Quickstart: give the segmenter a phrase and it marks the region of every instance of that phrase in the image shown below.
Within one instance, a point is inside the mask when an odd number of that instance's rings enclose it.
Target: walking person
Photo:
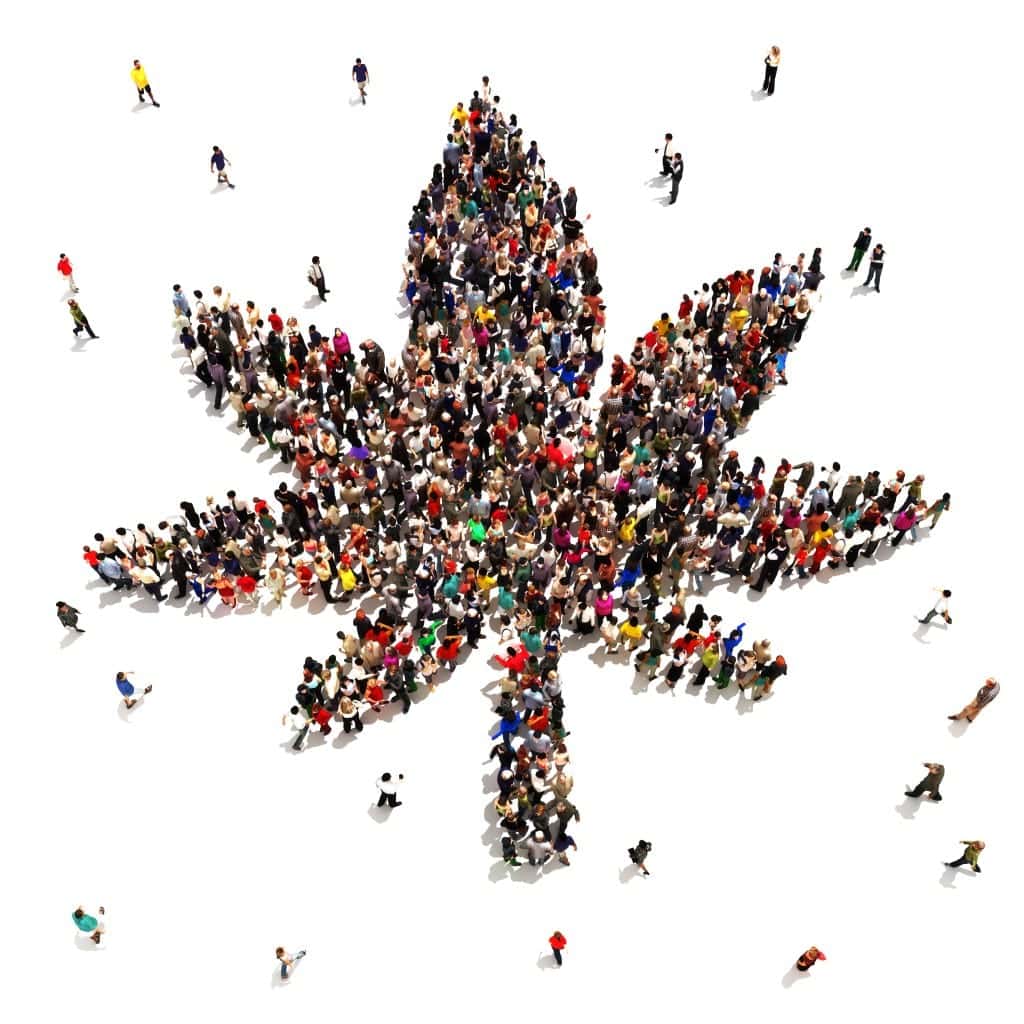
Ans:
[[[675,203],[678,196],[679,186],[682,180],[684,167],[682,158],[680,154],[676,153],[673,158],[671,169],[671,185],[669,202],[669,206]]]
[[[144,104],[145,100],[145,95],[148,95],[153,106],[159,108],[160,104],[155,99],[145,70],[138,59],[135,59],[130,73],[134,84],[137,90],[139,102]]]
[[[377,807],[383,807],[386,803],[391,809],[401,805],[403,803],[397,799],[397,785],[404,780],[404,775],[399,774],[397,781],[393,779],[391,773],[385,772],[377,781],[376,785],[379,791],[379,795]]]
[[[941,801],[942,797],[939,791],[940,785],[944,777],[945,768],[942,764],[925,762],[924,766],[929,772],[913,789],[905,790],[905,796],[913,798],[920,798],[926,791],[932,801]]]
[[[227,184],[230,189],[234,189],[236,186],[229,181],[226,171],[226,166],[231,166],[231,162],[226,157],[221,149],[215,145],[212,149],[210,164],[211,173],[217,173],[217,184]]]
[[[366,86],[369,80],[369,74],[367,66],[357,57],[354,65],[352,69],[352,78],[356,83],[358,87],[361,103],[365,106],[366,100]]]
[[[977,693],[974,699],[967,704],[960,712],[947,716],[949,720],[965,720],[972,723],[981,710],[994,700],[998,694],[1000,687],[997,681],[990,677],[984,683]]]
[[[811,946],[798,958],[795,965],[798,971],[805,972],[808,970],[819,960],[823,961],[827,959],[824,953],[815,946]]]
[[[293,956],[287,953],[283,947],[277,947],[275,951],[276,957],[280,963],[280,977],[282,981],[288,980],[295,966],[306,954],[306,950],[300,950]]]
[[[866,227],[862,229],[854,243],[853,252],[850,263],[846,269],[847,272],[857,272],[864,256],[871,246],[872,232],[870,227]]]
[[[101,919],[105,913],[104,907],[100,906],[98,910],[99,919],[95,916],[87,914],[80,905],[74,910],[72,915],[73,921],[79,931],[86,934],[95,944],[99,945],[105,928]]]
[[[78,610],[62,601],[56,602],[57,616],[62,625],[78,634],[86,632],[77,625],[79,613]]]
[[[962,840],[960,841],[964,846],[964,850],[961,856],[952,862],[944,862],[946,867],[953,868],[957,868],[968,863],[975,873],[980,873],[981,869],[978,864],[978,860],[981,852],[985,849],[985,843],[979,840],[969,841]]]
[[[665,133],[664,142],[661,147],[657,147],[655,151],[661,154],[661,175],[664,177],[670,176],[672,169],[672,162],[675,152],[672,133]]]
[[[61,253],[58,260],[57,268],[63,279],[67,289],[76,294],[79,290],[75,283],[73,276],[73,268],[69,259],[65,253]]]
[[[764,59],[765,69],[764,79],[761,91],[767,93],[770,97],[774,92],[777,73],[781,57],[781,52],[779,46],[772,46]]]
[[[127,676],[132,673],[125,671],[120,671],[116,673],[115,684],[124,701],[125,707],[130,710],[138,703],[139,698],[135,697],[135,688]],[[148,685],[142,690],[143,696],[148,694],[153,690],[153,685]]]
[[[73,298],[68,301],[69,310],[75,325],[73,332],[76,337],[84,329],[92,340],[98,337],[93,330],[85,313]]]
[[[311,258],[311,264],[307,272],[307,279],[316,289],[321,302],[326,301],[326,295],[330,290],[326,288],[325,278],[323,270],[320,264],[320,259],[318,255]]]
[[[876,244],[872,250],[870,258],[868,275],[863,285],[866,288],[870,287],[873,279],[874,281],[874,291],[880,292],[880,279],[883,267],[884,259],[884,247],[880,244]]]
[[[290,725],[297,735],[291,745],[291,749],[295,751],[301,751],[310,729],[312,719],[297,705],[293,705],[287,714],[282,717],[282,725]]]
[[[556,930],[548,940],[555,960],[559,967],[563,965],[563,951],[567,945],[567,941],[565,937],[561,932]]]
[[[640,869],[645,877],[651,875],[645,865],[645,861],[652,849],[652,845],[645,840],[640,839],[634,847],[628,850],[628,854],[632,863]]]
[[[948,626],[952,622],[949,612],[949,599],[951,596],[951,591],[947,589],[934,588],[941,595],[932,608],[923,618],[918,620],[919,624],[927,625],[936,615],[940,615]]]

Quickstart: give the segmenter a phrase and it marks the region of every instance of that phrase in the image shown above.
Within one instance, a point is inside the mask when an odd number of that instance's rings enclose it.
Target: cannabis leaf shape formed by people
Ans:
[[[740,573],[758,590],[794,569],[802,576],[847,566],[876,549],[882,516],[893,513],[894,545],[920,520],[919,489],[870,474],[846,482],[782,460],[766,487],[760,458],[745,473],[729,443],[784,378],[786,357],[804,333],[817,280],[767,267],[755,288],[752,273],[734,272],[656,321],[611,368],[611,383],[595,404],[594,382],[605,351],[605,308],[596,259],[578,215],[576,193],[548,177],[538,149],[485,98],[455,107],[442,158],[412,209],[406,269],[409,334],[401,356],[389,358],[373,340],[354,346],[340,328],[327,338],[248,303],[245,312],[218,288],[176,321],[197,376],[227,400],[240,428],[295,467],[300,484],[275,489],[280,514],[264,499],[181,504],[183,519],[96,537],[107,580],[127,590],[135,579],[162,600],[160,573],[168,569],[179,599],[205,604],[215,595],[228,608],[258,600],[263,589],[280,604],[288,586],[342,605],[367,592],[376,617],[361,608],[336,657],[304,664],[302,722],[327,734],[337,712],[352,725],[350,696],[381,711],[389,689],[408,711],[409,692],[455,669],[463,642],[475,647],[487,623],[498,635],[504,679],[497,728],[499,808],[518,802],[520,819],[542,824],[535,803],[552,791],[563,832],[571,780],[557,744],[566,737],[558,662],[565,625],[588,638],[639,651],[638,671],[657,671],[663,654],[696,656],[703,673],[728,686],[743,633],[692,629],[676,587],[686,571],[701,593],[703,575]],[[749,662],[760,683],[769,677],[764,659]],[[525,727],[525,743],[513,752],[510,736]],[[505,860],[516,864],[515,843],[505,840]],[[691,629],[670,645],[672,631],[686,623]]]

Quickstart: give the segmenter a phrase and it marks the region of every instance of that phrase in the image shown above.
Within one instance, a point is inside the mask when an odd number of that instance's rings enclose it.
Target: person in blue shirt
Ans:
[[[352,78],[357,84],[362,104],[365,105],[366,101],[366,95],[365,88],[369,78],[368,67],[357,57],[354,65],[352,69]]]
[[[116,672],[115,684],[124,701],[126,708],[130,709],[138,703],[138,698],[134,696],[135,692],[135,687],[128,678],[129,672],[123,671]],[[149,694],[153,688],[151,684],[143,689],[143,695]]]
[[[95,917],[86,913],[82,907],[78,907],[73,911],[72,918],[74,923],[80,932],[87,934],[94,943],[99,944],[104,930],[102,923]],[[97,910],[100,916],[105,915],[105,910],[102,906]]]
[[[216,173],[218,183],[227,184],[230,189],[234,189],[235,185],[230,182],[227,176],[225,168],[231,164],[221,149],[216,145],[212,147],[212,154],[210,164],[211,173]]]
[[[130,576],[125,572],[114,558],[101,558],[97,566],[97,570],[103,578],[113,585],[115,590],[126,589],[132,589],[134,585]]]

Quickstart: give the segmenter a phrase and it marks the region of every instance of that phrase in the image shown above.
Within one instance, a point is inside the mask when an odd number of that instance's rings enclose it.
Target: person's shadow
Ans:
[[[751,89],[750,93],[752,101],[757,102],[761,102],[769,98],[767,93],[760,89]]]
[[[635,864],[631,864],[619,870],[619,878],[620,884],[627,884],[641,875],[639,866]]]
[[[77,949],[83,952],[95,952],[104,950],[105,948],[102,943],[95,943],[90,936],[83,932],[79,931],[75,936],[75,944]]]
[[[784,988],[789,989],[798,981],[809,977],[809,972],[803,972],[798,970],[794,963],[787,971],[783,977],[781,983]]]
[[[279,988],[286,987],[291,979],[287,978],[282,978],[280,966],[276,966],[273,971],[271,981],[271,988]]]
[[[939,884],[946,888],[951,889],[956,888],[955,882],[961,872],[959,867],[944,867],[944,870],[939,880]],[[974,877],[976,873],[970,870],[969,874]]]
[[[72,631],[64,637],[59,645],[61,649],[65,649],[71,646],[82,634]]]
[[[382,806],[378,806],[375,800],[368,808],[367,813],[376,823],[381,824],[388,820],[392,809],[386,805]]]
[[[954,738],[958,738],[965,734],[970,723],[963,719],[954,720],[949,723],[949,732]]]
[[[864,295],[871,293],[876,289],[872,286],[862,284],[860,285],[855,285],[850,292],[851,296]]]
[[[552,953],[542,953],[538,955],[537,962],[537,967],[543,970],[552,969],[556,968],[558,966]]]
[[[904,801],[900,804],[895,806],[895,810],[900,816],[906,820],[913,820],[921,804],[921,800],[917,798],[905,797]]]

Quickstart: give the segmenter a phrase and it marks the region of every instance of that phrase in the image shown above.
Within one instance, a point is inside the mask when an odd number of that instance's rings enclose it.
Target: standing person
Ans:
[[[766,93],[773,96],[777,72],[781,57],[781,52],[779,46],[772,46],[764,59],[765,69],[764,79],[761,91]]]
[[[275,954],[280,964],[280,977],[282,981],[288,980],[295,965],[300,960],[306,955],[306,950],[300,950],[293,956],[289,955],[283,947],[277,947]]]
[[[942,797],[939,791],[940,785],[944,777],[945,770],[943,765],[936,763],[926,763],[924,765],[929,773],[911,790],[905,790],[905,796],[913,798],[920,798],[923,793],[927,792],[932,801],[941,801]]]
[[[632,863],[640,869],[645,877],[651,875],[645,865],[645,861],[652,849],[652,844],[642,839],[637,842],[636,846],[628,850],[628,854]]]
[[[858,269],[865,254],[870,248],[872,236],[872,232],[870,227],[866,227],[862,229],[854,243],[853,252],[850,263],[846,269],[847,272],[856,272]]]
[[[672,168],[672,160],[675,153],[672,133],[665,133],[664,142],[661,147],[657,147],[655,151],[661,154],[662,167],[661,176],[670,176]]]
[[[69,299],[68,304],[70,313],[75,324],[73,331],[74,335],[77,337],[82,329],[85,329],[91,339],[95,339],[98,337],[94,332],[85,313],[74,299]]]
[[[79,613],[78,610],[62,601],[56,602],[57,616],[62,625],[78,633],[85,633],[77,625]]]
[[[80,905],[73,912],[73,921],[80,932],[86,933],[93,942],[98,945],[105,930],[103,923],[94,916],[87,914]],[[106,913],[104,907],[99,906],[98,913],[101,918]]]
[[[191,320],[192,316],[192,312],[187,298],[180,284],[174,284],[172,287],[172,304],[176,314]]]
[[[795,965],[798,971],[805,972],[808,970],[819,960],[823,961],[827,959],[824,953],[815,946],[811,946],[798,959]]]
[[[312,285],[316,288],[320,301],[323,302],[330,290],[326,288],[325,277],[323,270],[320,264],[320,259],[318,255],[311,258],[311,264],[307,272],[307,278]]]
[[[873,279],[875,283],[875,292],[880,292],[880,280],[884,259],[884,250],[882,244],[876,244],[871,253],[868,276],[863,285],[866,288],[870,286]]]
[[[133,708],[138,702],[138,698],[134,697],[135,691],[135,687],[128,678],[130,672],[124,671],[120,671],[116,673],[115,684],[119,692],[124,699],[124,703],[127,709]],[[143,691],[143,695],[149,694],[152,690],[152,685],[147,685]]]
[[[352,78],[357,84],[362,104],[365,105],[366,101],[366,85],[369,80],[369,74],[367,66],[357,57],[354,65],[352,69]]]
[[[970,841],[961,840],[960,842],[964,845],[964,850],[961,856],[954,861],[950,862],[944,862],[946,867],[955,868],[959,867],[965,864],[969,864],[975,873],[980,873],[981,869],[978,863],[980,852],[984,850],[986,844],[982,841],[978,840]]]
[[[160,107],[160,105],[153,96],[152,90],[145,70],[138,59],[135,59],[130,73],[134,84],[137,90],[139,102],[143,104],[147,93],[154,107]]]
[[[923,618],[917,621],[921,624],[929,624],[932,618],[940,614],[948,626],[952,622],[949,612],[949,599],[951,596],[951,591],[947,589],[934,588],[941,595],[932,608]]]
[[[76,294],[79,290],[75,283],[73,276],[73,268],[69,259],[65,253],[61,253],[58,260],[57,268],[64,280],[67,289]]]
[[[399,774],[397,781],[393,780],[391,773],[385,772],[377,781],[376,785],[379,791],[379,795],[377,807],[382,807],[386,804],[391,808],[401,806],[402,802],[397,799],[397,785],[404,780],[404,775]]]
[[[680,154],[676,153],[673,158],[671,169],[671,185],[669,205],[674,204],[677,200],[679,188],[682,179],[684,166],[682,158]]]
[[[556,930],[548,940],[555,960],[558,965],[562,967],[563,959],[562,953],[567,944],[567,940],[561,932]]]
[[[210,164],[211,173],[217,173],[217,182],[227,184],[229,188],[234,189],[236,186],[229,181],[225,168],[231,164],[221,149],[215,145],[212,149]]]
[[[1000,688],[998,683],[995,679],[990,677],[984,683],[977,693],[974,699],[956,714],[947,716],[951,720],[961,720],[966,719],[970,724],[983,708],[993,701],[998,694]]]

